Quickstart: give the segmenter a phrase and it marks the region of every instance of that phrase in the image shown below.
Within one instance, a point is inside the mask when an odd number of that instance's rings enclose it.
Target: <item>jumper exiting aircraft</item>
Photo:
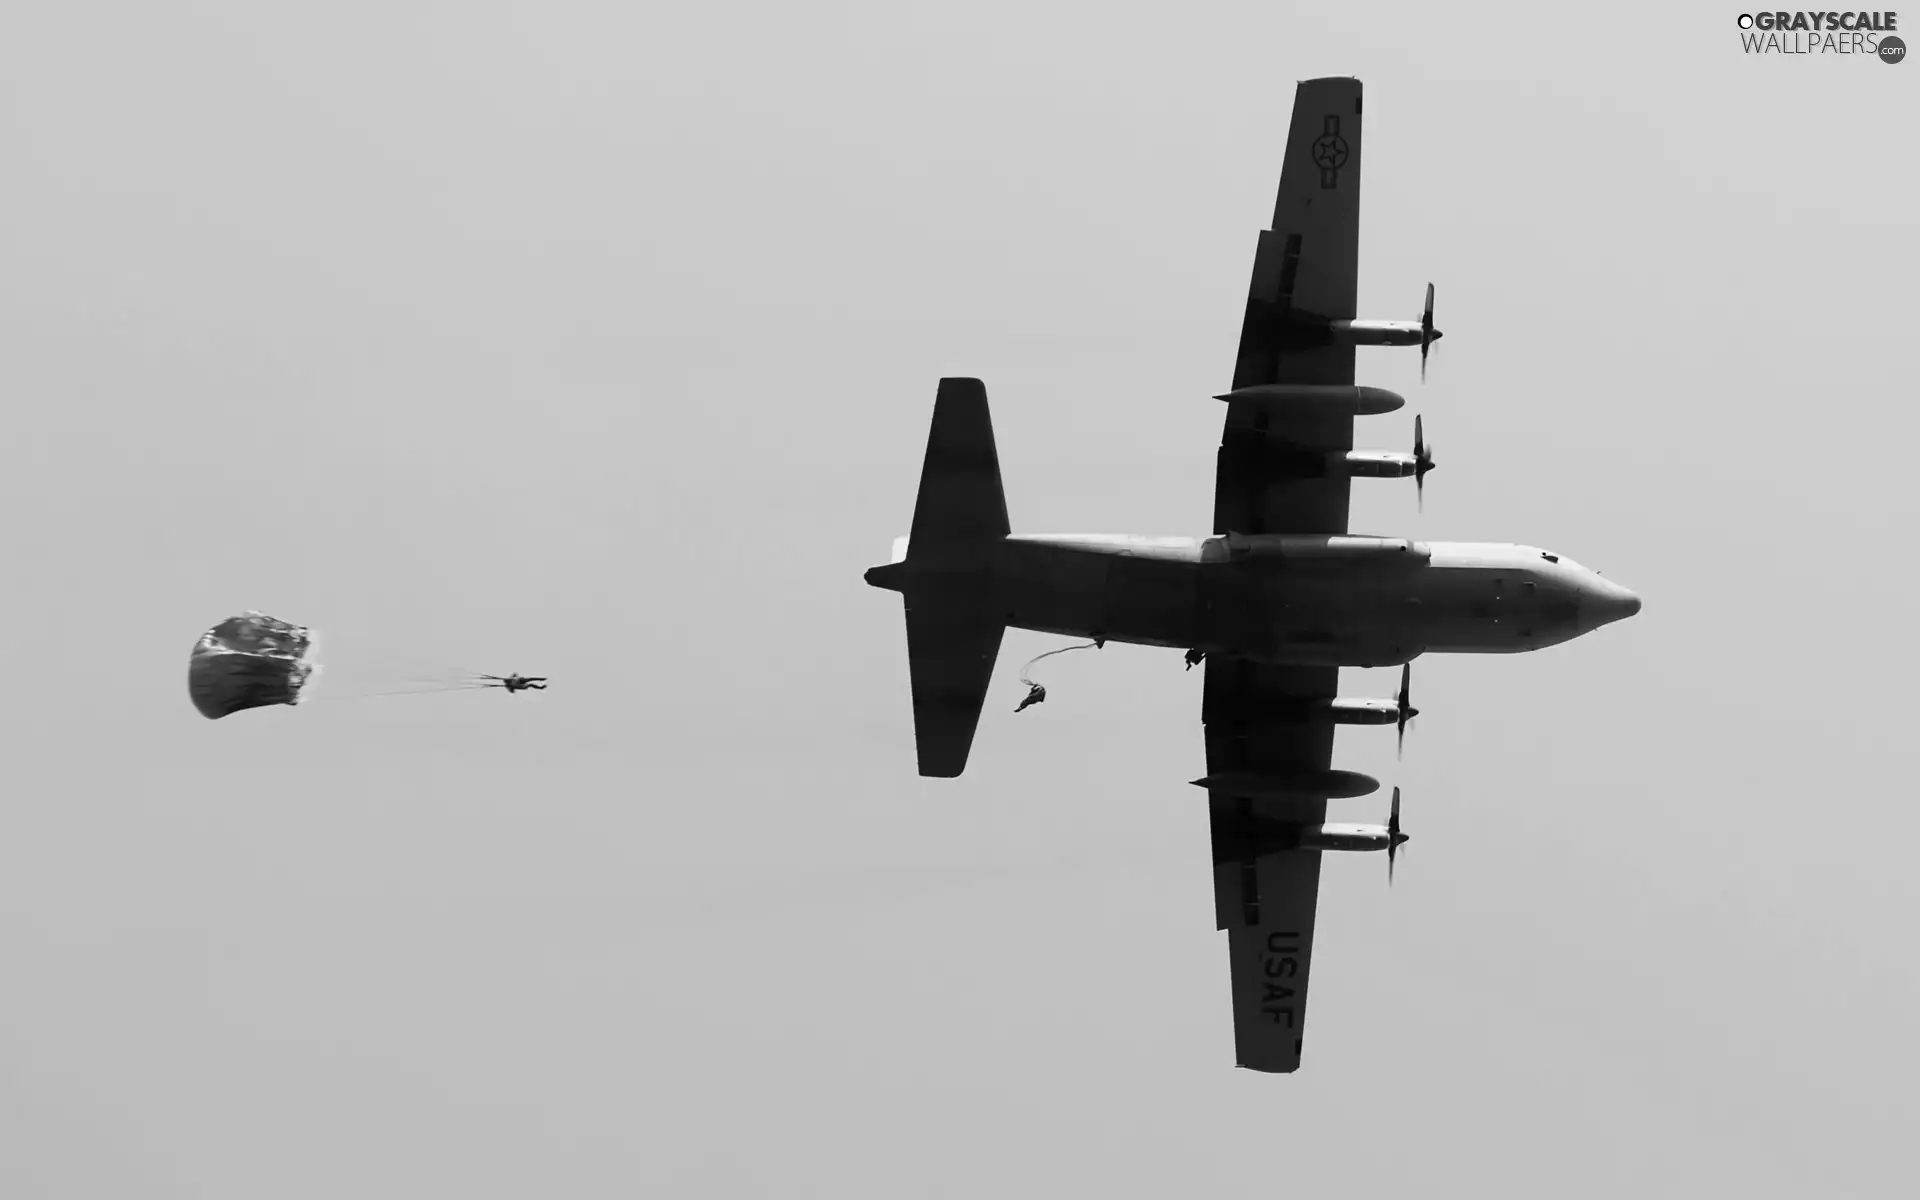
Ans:
[[[978,379],[941,380],[910,535],[895,542],[893,562],[866,572],[867,583],[903,594],[920,775],[955,778],[964,770],[1005,627],[1181,649],[1205,667],[1203,710],[1210,801],[1217,927],[1228,932],[1238,1065],[1267,1072],[1294,1072],[1300,1061],[1322,851],[1395,849],[1401,842],[1397,788],[1388,826],[1328,823],[1326,802],[1376,792],[1376,779],[1331,767],[1336,725],[1404,725],[1412,711],[1405,676],[1395,701],[1339,697],[1338,668],[1403,665],[1424,652],[1513,653],[1560,644],[1639,611],[1638,596],[1565,557],[1532,547],[1498,543],[1430,543],[1347,532],[1352,477],[1423,478],[1434,465],[1418,426],[1413,455],[1353,450],[1354,418],[1401,409],[1402,396],[1354,383],[1355,345],[1420,345],[1423,363],[1434,339],[1431,284],[1421,322],[1360,321],[1356,317],[1362,83],[1353,78],[1323,78],[1298,84],[1272,228],[1260,234],[1238,356],[1218,460],[1212,537],[1011,534],[984,387]]]

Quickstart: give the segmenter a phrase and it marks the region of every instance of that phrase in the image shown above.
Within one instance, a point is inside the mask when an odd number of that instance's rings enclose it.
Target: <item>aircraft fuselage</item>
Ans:
[[[1569,560],[1533,547],[1495,543],[1434,543],[1356,536],[1299,535],[1178,537],[1095,535],[1010,535],[988,549],[986,559],[950,564],[954,575],[985,591],[1008,626],[1063,635],[1190,649],[1272,663],[1371,667],[1400,665],[1423,653],[1516,653],[1558,644],[1637,612],[1641,602],[1632,592]],[[892,586],[905,561],[869,576],[879,586]],[[915,562],[912,574],[943,575],[938,563]]]

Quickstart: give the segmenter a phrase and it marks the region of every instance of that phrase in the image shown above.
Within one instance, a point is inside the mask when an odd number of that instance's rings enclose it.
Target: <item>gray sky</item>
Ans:
[[[0,1195],[39,1198],[1182,1195],[1892,1195],[1909,1173],[1916,1057],[1913,535],[1915,157],[1920,66],[1743,56],[1731,5],[1519,6],[1455,18],[1430,5],[964,5],[246,4],[16,5],[0,23],[0,447],[8,784],[0,810]],[[966,777],[916,778],[899,601],[860,582],[907,526],[937,378],[987,380],[1016,529],[1207,533],[1213,457],[1256,235],[1270,216],[1295,80],[1351,72],[1368,85],[1361,315],[1411,319],[1431,278],[1447,335],[1422,389],[1413,353],[1362,350],[1360,379],[1416,401],[1362,428],[1363,444],[1404,450],[1417,408],[1440,450],[1423,518],[1406,486],[1359,485],[1359,529],[1547,545],[1641,591],[1640,617],[1537,655],[1418,661],[1419,721],[1397,766],[1390,733],[1342,732],[1336,762],[1404,785],[1411,846],[1391,894],[1375,857],[1336,858],[1325,872],[1305,1069],[1289,1078],[1233,1070],[1225,938],[1212,929],[1197,673],[1171,653],[1119,646],[1044,663],[1050,703],[1013,719],[1019,664],[1062,640],[1011,632]],[[205,722],[185,697],[186,654],[202,628],[249,606],[316,627],[343,657],[390,645],[482,670],[550,673],[550,693],[349,701],[324,678],[312,704]],[[1389,695],[1392,673],[1347,672],[1350,691]]]

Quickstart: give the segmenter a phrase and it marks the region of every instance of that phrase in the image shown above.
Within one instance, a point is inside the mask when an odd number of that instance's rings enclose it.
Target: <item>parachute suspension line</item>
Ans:
[[[311,697],[303,698],[302,704],[319,703],[330,705],[401,696],[444,696],[463,691],[483,690],[500,686],[496,684],[466,684],[456,683],[440,685],[417,685],[388,690],[321,693],[317,700]]]
[[[1015,711],[1019,712],[1034,704],[1042,702],[1046,699],[1046,689],[1030,678],[1028,673],[1036,663],[1045,658],[1074,650],[1092,648],[1098,649],[1104,645],[1104,639],[1097,639],[1086,643],[1054,649],[1036,656],[1023,666],[1020,673],[1020,681],[1029,687],[1029,692]]]
[[[455,683],[445,685],[419,686],[362,694],[371,697],[416,695],[441,695],[459,691],[488,689],[501,686],[497,684],[473,683]]]
[[[376,672],[395,683],[405,685],[453,687],[473,684],[486,678],[483,673],[420,655],[397,644],[362,634],[357,633],[341,639],[348,648],[348,656],[366,661],[356,664],[362,673]]]

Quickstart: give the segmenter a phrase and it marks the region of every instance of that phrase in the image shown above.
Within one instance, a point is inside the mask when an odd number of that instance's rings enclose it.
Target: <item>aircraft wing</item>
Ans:
[[[1362,85],[1356,78],[1326,78],[1301,82],[1297,87],[1273,224],[1259,235],[1232,388],[1279,383],[1351,386],[1354,382],[1354,348],[1321,344],[1327,322],[1356,317]],[[1346,533],[1350,481],[1343,477],[1298,478],[1277,469],[1289,456],[1314,458],[1313,452],[1351,450],[1354,422],[1350,415],[1282,413],[1235,401],[1229,407],[1219,458],[1214,533]]]
[[[1296,796],[1249,799],[1214,790],[1210,794],[1217,927],[1228,934],[1237,1065],[1265,1072],[1288,1073],[1299,1068],[1321,859],[1320,851],[1273,848],[1271,827],[1324,822],[1325,797]],[[1209,658],[1206,664],[1204,718],[1209,776],[1243,772],[1269,776],[1330,767],[1334,726],[1298,719],[1301,703],[1335,695],[1338,668],[1266,666],[1241,660]]]

